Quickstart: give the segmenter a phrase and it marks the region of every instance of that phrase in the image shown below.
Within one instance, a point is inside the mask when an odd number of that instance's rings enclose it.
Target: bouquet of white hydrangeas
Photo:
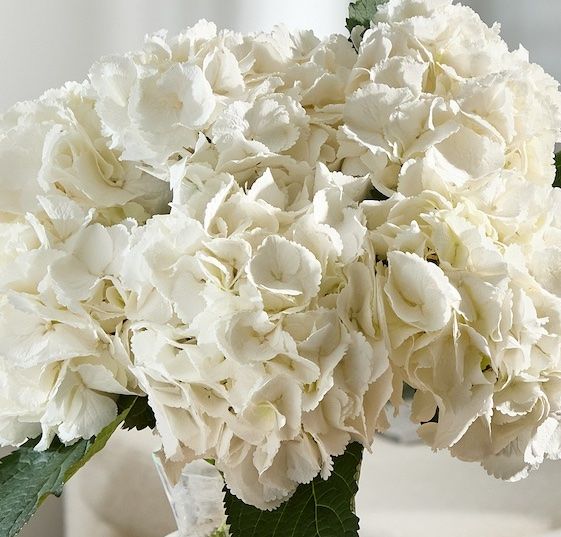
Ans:
[[[489,29],[472,10],[449,0],[361,0],[350,7],[350,38],[335,34],[321,41],[310,32],[291,33],[280,27],[267,34],[240,35],[203,21],[174,38],[162,32],[148,37],[142,51],[100,59],[83,83],[72,83],[12,108],[0,120],[0,445],[20,447],[0,463],[0,537],[14,536],[48,493],[60,494],[64,482],[101,447],[118,427],[153,427],[162,440],[164,460],[179,466],[199,459],[212,460],[226,482],[226,508],[231,536],[356,537],[359,523],[352,509],[362,448],[370,449],[376,432],[387,427],[385,407],[399,408],[404,384],[413,388],[412,418],[426,444],[466,461],[479,461],[490,474],[509,481],[523,478],[547,458],[561,459],[561,195],[555,182],[554,146],[561,138],[561,98],[557,82],[530,61],[524,48],[510,53],[496,26]]]

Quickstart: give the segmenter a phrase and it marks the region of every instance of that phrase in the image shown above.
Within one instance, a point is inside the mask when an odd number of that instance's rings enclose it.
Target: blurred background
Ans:
[[[203,18],[213,20],[220,26],[246,31],[270,29],[275,23],[284,23],[293,28],[312,28],[319,34],[343,32],[348,0],[158,0],[0,0],[0,110],[4,110],[18,101],[33,98],[49,88],[58,86],[68,80],[83,80],[92,62],[102,55],[138,48],[145,33],[166,28],[173,34]],[[422,446],[402,446],[381,439],[365,462],[358,508],[363,520],[363,537],[463,537],[539,537],[561,527],[561,516],[558,505],[561,464],[548,464],[523,483],[512,485],[494,482],[479,469],[454,461],[444,454],[435,456]],[[150,434],[117,435],[103,453],[71,483],[63,500],[50,499],[24,533],[24,537],[161,537],[173,530],[173,521],[150,459],[154,443]],[[505,38],[512,48],[522,44],[530,51],[531,58],[561,80],[560,35],[561,5],[560,0],[463,0],[481,14],[488,23],[501,21]]]

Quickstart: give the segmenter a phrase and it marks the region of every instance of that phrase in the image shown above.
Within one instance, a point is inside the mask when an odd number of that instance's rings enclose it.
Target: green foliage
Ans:
[[[129,430],[133,429],[142,430],[147,428],[154,429],[156,425],[156,422],[154,414],[149,404],[147,397],[138,397],[130,396],[125,398],[121,396],[120,401],[124,400],[129,404],[131,399],[135,399],[123,423],[123,428]]]
[[[346,20],[346,26],[350,33],[354,28],[358,26],[366,28],[369,28],[372,21],[380,5],[385,4],[388,0],[357,0],[357,1],[349,5],[349,16]]]
[[[359,521],[354,512],[354,498],[358,490],[358,480],[363,448],[357,443],[348,446],[346,453],[335,459],[333,472],[327,482],[318,477],[308,485],[301,485],[290,499],[274,511],[268,512],[246,505],[226,490],[225,506],[231,537],[358,537]]]
[[[81,440],[70,446],[65,446],[56,439],[47,451],[39,452],[34,450],[37,440],[30,441],[9,455],[0,460],[0,537],[13,537],[17,534],[49,495],[60,496],[64,485],[75,473],[106,445],[108,440],[125,419],[138,398],[126,398],[120,406],[120,413],[114,421],[102,430],[98,436],[89,440]]]
[[[214,532],[212,534],[210,537],[229,537],[229,532],[226,524],[224,524]]]
[[[556,175],[555,181],[554,184],[555,187],[561,187],[561,152],[560,152],[555,155]]]

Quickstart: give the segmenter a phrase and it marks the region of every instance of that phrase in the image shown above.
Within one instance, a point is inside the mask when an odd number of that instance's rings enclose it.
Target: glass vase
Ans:
[[[177,524],[178,530],[167,537],[228,537],[224,504],[224,481],[218,470],[211,464],[203,460],[199,460],[181,467],[165,461],[161,453],[155,453],[153,458],[170,504]]]

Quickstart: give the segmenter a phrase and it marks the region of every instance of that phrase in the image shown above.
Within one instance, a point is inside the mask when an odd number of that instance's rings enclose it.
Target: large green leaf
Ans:
[[[357,1],[349,5],[349,16],[346,21],[346,26],[350,33],[355,27],[359,26],[365,28],[370,28],[370,24],[374,17],[380,5],[385,4],[388,0],[357,0]]]
[[[555,155],[556,175],[555,181],[554,184],[555,187],[561,187],[561,152]]]
[[[318,477],[308,485],[301,485],[291,499],[272,512],[261,511],[245,504],[226,490],[225,503],[231,537],[358,537],[359,521],[354,512],[354,499],[358,489],[358,480],[363,448],[357,443],[349,445],[345,454],[335,459],[333,472],[329,479],[325,481]]]
[[[125,419],[136,401],[136,397],[126,399],[124,404],[120,404],[120,413],[114,421],[102,430],[98,436],[89,440],[81,440],[70,446],[64,446],[57,439],[47,451],[39,452],[34,450],[36,440],[27,443],[16,451],[0,460],[0,537],[13,537],[17,534],[49,495],[60,496],[64,485],[76,472],[107,444],[108,440]]]

